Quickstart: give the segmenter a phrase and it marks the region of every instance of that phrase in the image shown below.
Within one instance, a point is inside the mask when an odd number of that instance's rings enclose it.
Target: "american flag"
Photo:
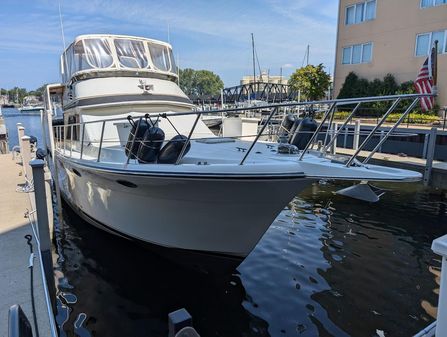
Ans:
[[[425,61],[418,75],[414,84],[417,92],[421,94],[432,94],[434,91],[434,82],[433,78],[435,57],[436,57],[436,52],[435,47],[433,47],[430,54]],[[421,97],[421,108],[423,112],[425,112],[434,108],[434,96]]]

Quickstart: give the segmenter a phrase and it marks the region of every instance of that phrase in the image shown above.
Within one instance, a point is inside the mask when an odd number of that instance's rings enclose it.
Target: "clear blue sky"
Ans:
[[[226,86],[238,85],[241,77],[252,73],[250,33],[254,33],[258,56],[262,69],[270,69],[270,74],[278,75],[282,66],[284,75],[288,75],[303,62],[306,46],[310,44],[310,64],[324,63],[327,71],[333,72],[336,30],[337,0],[145,0],[60,0],[67,45],[77,35],[91,33],[105,33],[134,35],[168,40],[168,29],[175,56],[179,56],[181,68],[208,69],[220,75]],[[59,82],[59,56],[63,48],[58,11],[58,0],[0,0],[0,88],[17,86],[33,89],[44,83]]]

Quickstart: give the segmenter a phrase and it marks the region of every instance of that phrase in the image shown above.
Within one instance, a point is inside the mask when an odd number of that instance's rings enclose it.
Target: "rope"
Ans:
[[[32,236],[28,234],[23,237],[26,239],[30,249],[29,267],[30,269],[30,282],[31,300],[33,316],[34,326],[36,337],[39,337],[39,332],[36,313],[35,304],[34,292],[33,271],[33,261],[34,259],[33,246],[31,242],[32,240]]]
[[[16,192],[21,193],[27,193],[34,192],[34,185],[33,180],[28,180],[26,176],[25,179],[25,184],[24,186],[20,186],[16,188]]]

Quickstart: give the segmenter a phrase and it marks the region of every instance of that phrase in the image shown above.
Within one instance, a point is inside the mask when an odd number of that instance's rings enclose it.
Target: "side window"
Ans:
[[[162,45],[158,45],[150,43],[149,44],[149,49],[152,61],[155,67],[159,70],[165,71],[169,71],[170,70],[170,66],[168,53],[166,47]]]

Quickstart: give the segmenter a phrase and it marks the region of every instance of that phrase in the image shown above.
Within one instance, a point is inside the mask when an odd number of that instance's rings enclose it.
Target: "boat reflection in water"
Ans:
[[[404,184],[395,189],[390,185],[381,185],[389,190],[380,203],[372,204],[348,199],[332,193],[343,186],[328,184],[321,186],[315,184],[295,199],[281,212],[250,256],[238,268],[238,272],[225,278],[194,271],[99,230],[87,224],[65,207],[67,224],[61,230],[59,246],[65,258],[60,269],[65,275],[61,275],[59,288],[78,297],[78,302],[70,306],[72,311],[65,327],[68,332],[74,330],[73,325],[81,312],[87,314],[85,329],[99,336],[166,336],[168,312],[184,307],[192,314],[195,326],[202,336],[350,336],[374,336],[379,329],[389,336],[410,336],[427,326],[433,319],[432,315],[437,302],[436,274],[440,267],[439,259],[430,251],[431,241],[447,230],[446,200],[414,184]]]
[[[195,326],[200,327],[200,336],[268,336],[268,323],[244,309],[243,303],[250,303],[251,299],[247,295],[238,274],[217,275],[207,274],[163,257],[131,242],[101,231],[85,222],[64,203],[64,223],[59,236],[58,244],[60,255],[59,282],[58,286],[60,293],[76,294],[77,304],[67,304],[70,309],[69,316],[66,320],[66,311],[60,303],[66,304],[66,300],[60,297],[58,321],[63,322],[63,329],[67,333],[75,331],[74,325],[80,314],[85,313],[87,317],[83,326],[93,335],[104,336],[130,336],[134,337],[167,336],[167,317],[168,313],[184,307],[192,314]]]

